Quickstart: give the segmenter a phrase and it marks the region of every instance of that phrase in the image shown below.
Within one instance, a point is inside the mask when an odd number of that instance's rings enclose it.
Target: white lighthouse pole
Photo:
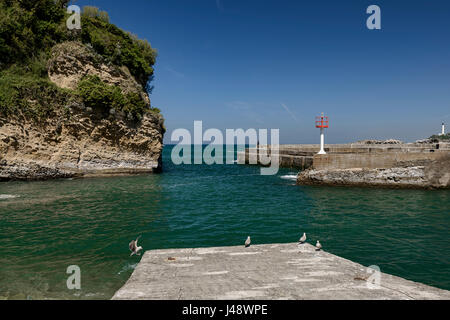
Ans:
[[[442,126],[442,130],[441,135],[445,135],[445,125],[443,121]]]
[[[326,154],[326,153],[324,149],[324,128],[320,128],[320,150],[318,154]]]

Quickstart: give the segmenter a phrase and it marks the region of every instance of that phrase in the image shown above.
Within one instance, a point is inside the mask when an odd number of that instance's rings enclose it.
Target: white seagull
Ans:
[[[315,248],[316,246],[316,251],[320,251],[322,248],[322,246],[319,241],[318,240],[316,244]]]
[[[140,246],[138,246],[138,240],[139,240],[141,236],[139,236],[136,240],[132,240],[129,244],[129,248],[131,252],[130,257],[135,254],[139,256],[140,256],[140,252],[143,248]]]
[[[305,243],[306,239],[307,239],[306,234],[307,233],[303,233],[303,236],[299,239],[299,243],[301,244]]]
[[[249,235],[245,242],[245,247],[249,247],[251,243],[251,240]]]

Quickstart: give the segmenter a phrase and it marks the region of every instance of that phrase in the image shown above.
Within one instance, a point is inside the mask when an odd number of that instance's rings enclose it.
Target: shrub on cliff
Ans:
[[[136,119],[140,119],[146,111],[150,111],[147,105],[140,95],[137,93],[133,93],[133,92],[125,95],[125,103],[122,109],[125,113],[130,114]]]
[[[95,51],[113,63],[120,66],[126,66],[139,83],[145,88],[154,72],[153,66],[156,62],[157,53],[146,40],[140,40],[135,36],[123,31],[116,26],[105,21],[99,16],[92,17],[89,15],[82,14],[82,27],[81,38],[83,43],[92,45]]]
[[[100,11],[99,8],[91,6],[84,6],[83,8],[82,15],[86,17],[94,18],[98,18],[103,21],[107,23],[109,23],[109,16],[107,12],[105,11]]]
[[[150,110],[141,96],[137,93],[130,93],[124,94],[119,87],[112,85],[105,84],[98,76],[86,76],[78,83],[78,93],[83,100],[84,104],[88,107],[94,108],[108,114],[111,108],[118,111],[122,111],[129,115],[133,119],[140,119],[146,111]]]
[[[66,40],[65,12],[62,8],[69,1],[41,0],[0,0],[0,67],[3,68],[13,63],[21,63],[25,62],[39,51],[48,49],[55,44]]]
[[[89,76],[84,78],[79,82],[78,87],[78,92],[87,107],[96,108],[105,111],[109,111],[110,108],[121,109],[125,103],[124,97],[119,87],[106,84],[97,76]]]
[[[37,76],[36,74],[28,73],[17,67],[14,67],[0,72],[0,114],[8,116],[14,115],[15,116],[22,115],[37,120],[44,119],[52,115],[55,109],[63,105],[70,98],[71,94],[68,90],[61,89],[46,78]],[[40,69],[40,63],[37,61],[37,69]]]

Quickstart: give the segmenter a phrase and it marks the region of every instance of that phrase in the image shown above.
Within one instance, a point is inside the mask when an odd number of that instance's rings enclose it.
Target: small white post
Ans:
[[[321,145],[320,150],[318,154],[322,154],[320,155],[326,154],[325,150],[324,149],[324,128],[320,128],[320,143]]]
[[[440,135],[445,135],[445,125],[446,124],[442,123],[442,131]]]

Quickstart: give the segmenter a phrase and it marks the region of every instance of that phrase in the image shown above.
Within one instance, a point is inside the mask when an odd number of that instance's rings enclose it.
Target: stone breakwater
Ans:
[[[369,285],[374,270],[324,251],[317,251],[309,244],[288,243],[290,244],[275,244],[253,245],[248,248],[243,246],[227,247],[155,250],[146,252],[126,284],[114,294],[113,299],[124,300],[158,300],[162,299],[175,300],[199,300],[203,299],[222,300],[270,299],[299,300],[305,299],[348,300],[362,299],[369,300],[392,299],[412,300],[433,299],[450,299],[450,292],[380,272],[376,277],[380,281]]]
[[[450,154],[443,154],[433,159],[424,159],[409,161],[396,161],[393,167],[369,168],[365,167],[349,168],[343,168],[323,167],[319,169],[314,168],[300,172],[297,178],[297,183],[304,185],[339,185],[362,186],[378,186],[404,188],[430,188],[435,189],[446,188],[450,188]]]
[[[450,174],[446,174],[439,178],[437,177],[434,179],[428,176],[425,167],[409,167],[407,168],[373,169],[361,169],[363,168],[349,169],[321,170],[308,170],[300,173],[297,178],[297,183],[304,185],[315,185],[319,184],[326,185],[343,185],[366,186],[408,187],[413,188],[446,188],[450,187]]]

